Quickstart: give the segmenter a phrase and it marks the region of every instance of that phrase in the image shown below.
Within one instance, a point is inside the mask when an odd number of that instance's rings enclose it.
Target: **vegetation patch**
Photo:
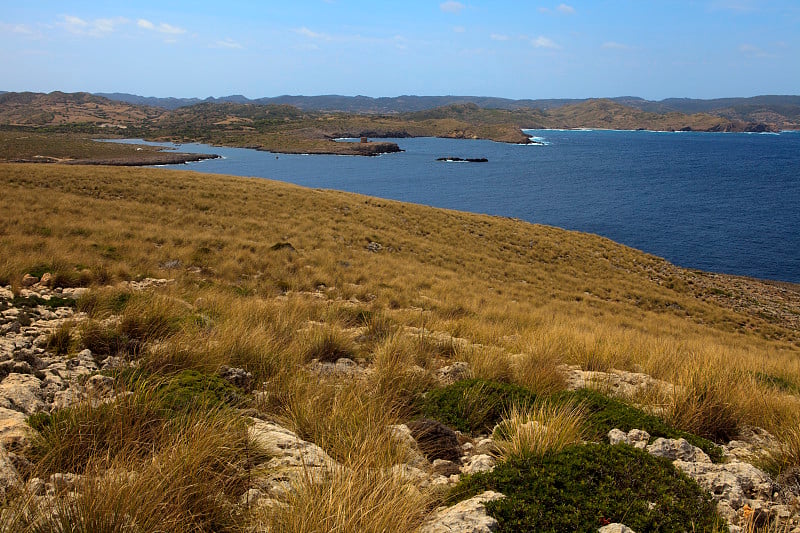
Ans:
[[[61,307],[76,308],[76,300],[69,298],[62,298],[53,296],[47,299],[37,296],[28,296],[24,297],[20,296],[15,296],[12,301],[13,306],[23,308],[33,308],[40,306],[51,308],[59,308]]]
[[[589,433],[592,438],[599,441],[607,440],[607,435],[610,430],[616,428],[626,432],[635,429],[641,429],[646,431],[654,438],[662,437],[675,439],[684,438],[693,445],[702,449],[715,462],[722,461],[722,449],[710,441],[690,433],[676,429],[655,416],[648,414],[617,399],[608,397],[596,391],[588,389],[581,389],[576,391],[568,391],[557,393],[552,397],[559,402],[568,401],[579,403],[584,406]]]
[[[162,408],[169,411],[177,412],[186,411],[198,408],[213,409],[239,405],[243,400],[243,396],[240,390],[218,376],[206,374],[193,370],[184,370],[155,387],[156,396]]]
[[[540,458],[514,459],[498,464],[492,472],[478,474],[465,478],[452,490],[452,500],[460,500],[490,489],[504,494],[506,498],[486,504],[487,512],[499,521],[499,532],[594,532],[604,525],[615,522],[624,523],[635,531],[681,532],[712,532],[726,530],[712,500],[696,483],[674,468],[669,461],[627,446],[612,446],[604,444],[570,446],[557,453],[546,454]]]
[[[460,431],[476,433],[489,431],[505,416],[512,406],[525,407],[533,405],[537,397],[525,388],[511,384],[479,379],[470,379],[457,382],[448,386],[432,390],[420,401],[420,412],[426,417],[434,419]]]

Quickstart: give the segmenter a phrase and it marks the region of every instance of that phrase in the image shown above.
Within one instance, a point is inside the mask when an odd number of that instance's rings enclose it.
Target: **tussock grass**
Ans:
[[[559,452],[568,445],[578,443],[584,438],[585,432],[584,408],[579,404],[564,403],[560,404],[544,401],[538,401],[531,406],[512,405],[504,417],[494,429],[493,434],[497,455],[504,460],[519,459],[524,460],[529,458],[540,457],[549,452]]]
[[[344,516],[359,517],[364,505],[373,505],[376,529],[394,505],[405,524],[418,524],[420,508],[407,513],[398,498],[407,487],[374,473],[402,461],[405,451],[392,441],[386,427],[423,413],[463,431],[489,431],[514,402],[528,410],[534,398],[557,394],[565,386],[560,364],[578,364],[584,369],[641,371],[675,386],[667,390],[649,391],[634,400],[679,428],[717,439],[728,438],[741,423],[759,426],[778,434],[790,451],[800,408],[800,333],[774,317],[723,307],[700,290],[701,276],[599,237],[500,218],[447,211],[331,191],[311,190],[270,181],[147,169],[0,165],[0,266],[0,280],[18,292],[23,274],[53,272],[59,284],[92,287],[76,304],[89,318],[74,327],[71,336],[98,356],[123,355],[137,362],[141,376],[172,376],[188,370],[213,375],[223,366],[241,367],[253,374],[254,408],[262,416],[276,418],[341,461],[353,478],[302,488],[306,523],[280,529],[287,519],[263,515],[243,519],[245,525],[268,524],[284,531],[345,526]],[[53,414],[59,432],[43,431],[34,466],[38,472],[81,471],[93,474],[115,467],[145,472],[203,413],[216,413],[210,405],[177,416],[155,400],[152,388],[131,389],[134,394],[105,406],[81,406]],[[310,360],[334,361],[343,356],[369,363],[369,372],[357,380],[310,375]],[[197,525],[186,509],[165,504],[142,486],[142,494],[164,508],[164,522],[180,530],[228,528],[223,517]],[[445,390],[434,385],[435,370],[456,361],[469,361],[474,379]],[[141,521],[149,507],[120,488],[108,489],[108,502]],[[148,277],[173,278],[169,287],[140,293],[113,284]],[[201,483],[199,490],[213,500],[217,488]],[[365,249],[371,240],[384,245],[378,254]],[[384,488],[371,500],[366,484]],[[223,470],[238,490],[236,470]],[[66,349],[65,333],[51,349]]]

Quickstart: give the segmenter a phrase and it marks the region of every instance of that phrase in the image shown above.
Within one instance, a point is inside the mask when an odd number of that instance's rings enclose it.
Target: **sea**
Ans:
[[[204,172],[268,178],[314,188],[333,189],[445,208],[521,219],[529,222],[593,233],[667,259],[686,268],[800,283],[800,131],[768,134],[585,130],[523,130],[537,143],[518,145],[479,140],[425,138],[386,139],[397,143],[404,152],[379,156],[291,155],[197,144],[146,143],[173,147],[183,152],[216,153],[222,158],[181,165],[165,166]],[[445,162],[436,160],[440,158],[487,158],[488,162]]]

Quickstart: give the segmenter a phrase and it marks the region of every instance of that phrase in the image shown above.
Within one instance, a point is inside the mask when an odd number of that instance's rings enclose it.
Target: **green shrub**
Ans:
[[[184,370],[161,383],[155,387],[155,394],[162,408],[169,411],[177,412],[191,410],[195,408],[213,409],[238,405],[242,399],[241,391],[237,388],[218,376],[206,374],[193,370]]]
[[[516,385],[479,379],[470,379],[457,382],[451,385],[429,391],[420,402],[419,410],[423,416],[434,419],[460,431],[476,433],[490,430],[499,422],[512,406],[524,407],[533,405],[536,399],[535,395],[526,389]]]
[[[608,397],[596,391],[588,389],[581,389],[574,391],[566,391],[555,394],[553,398],[558,401],[571,401],[582,404],[585,409],[591,439],[605,441],[610,430],[616,428],[626,432],[632,429],[641,429],[646,431],[654,438],[660,437],[676,439],[683,438],[695,446],[700,448],[711,457],[713,461],[718,462],[722,459],[722,450],[710,441],[687,432],[678,430],[652,415],[648,414],[617,399]]]
[[[486,504],[487,512],[499,521],[499,532],[594,532],[607,523],[620,522],[637,531],[680,532],[713,532],[726,530],[712,500],[696,483],[680,472],[667,460],[627,446],[612,446],[604,444],[570,446],[557,453],[549,453],[538,459],[516,459],[498,464],[492,472],[479,474],[465,478],[452,490],[451,499],[459,500],[490,489],[504,494],[506,498]]]

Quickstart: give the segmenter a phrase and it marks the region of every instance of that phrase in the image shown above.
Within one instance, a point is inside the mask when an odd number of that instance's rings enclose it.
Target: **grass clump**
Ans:
[[[45,344],[45,348],[51,351],[57,355],[66,355],[73,346],[73,340],[72,332],[74,328],[74,324],[68,321],[61,324],[48,335]]]
[[[592,444],[569,446],[558,452],[545,454],[540,457],[515,458],[497,465],[492,472],[473,475],[461,481],[453,490],[454,499],[462,499],[489,489],[502,493],[506,498],[486,504],[487,512],[499,521],[499,532],[594,532],[605,524],[620,522],[637,531],[687,532],[714,532],[727,530],[710,497],[694,482],[674,468],[669,461],[630,447]]]
[[[204,375],[194,371],[184,371],[170,378],[155,380],[143,380],[134,385],[130,394],[122,395],[113,402],[96,404],[84,403],[50,413],[39,413],[28,418],[28,424],[39,432],[34,442],[32,453],[43,475],[60,472],[81,473],[104,457],[108,467],[117,458],[141,458],[147,455],[192,419],[205,413],[221,411],[226,407],[237,404],[240,398],[236,388],[216,376]]]
[[[476,433],[491,430],[513,406],[524,409],[534,404],[537,397],[525,388],[511,384],[479,379],[470,379],[457,382],[451,385],[429,391],[420,402],[419,410],[425,417],[434,419],[460,431]]]
[[[307,362],[316,359],[320,362],[325,362],[334,363],[341,358],[349,358],[351,359],[355,357],[355,347],[352,340],[339,329],[327,328],[316,328],[312,333],[305,351],[305,358]]]
[[[493,436],[497,450],[497,455],[505,460],[542,456],[546,453],[560,451],[568,445],[581,442],[584,432],[583,406],[568,403],[562,404],[538,401],[528,409],[512,406],[506,416],[494,429]]]

